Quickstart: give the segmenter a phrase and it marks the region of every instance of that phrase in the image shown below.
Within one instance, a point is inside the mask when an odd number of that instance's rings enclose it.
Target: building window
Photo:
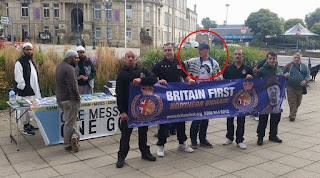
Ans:
[[[145,14],[145,20],[150,21],[150,7],[147,6],[145,9],[146,9]]]
[[[172,15],[170,14],[168,14],[168,18],[169,26],[172,26]]]
[[[58,35],[59,27],[57,26],[55,26],[55,37],[59,36]]]
[[[95,12],[94,10],[95,19],[101,19],[101,5],[95,5]]]
[[[43,17],[45,18],[49,18],[50,17],[49,10],[49,4],[43,4]]]
[[[169,13],[165,12],[165,25],[168,25],[169,23],[169,19],[168,21],[169,17],[168,19],[168,14]]]
[[[146,29],[146,31],[150,37],[152,35],[151,30],[152,29]]]
[[[132,6],[130,5],[126,5],[126,20],[131,20],[132,18]]]
[[[54,18],[59,18],[59,4],[54,4]]]
[[[107,28],[106,33],[107,31],[107,39],[112,39],[112,29],[111,28]]]
[[[28,4],[26,3],[21,3],[21,16],[24,17],[28,17]]]
[[[112,17],[112,5],[106,5],[106,17],[109,21]]]
[[[161,20],[160,22],[161,16],[161,12],[159,8],[158,11],[158,24],[160,27],[160,24]]]
[[[9,16],[9,10],[8,3],[6,3],[6,16]]]
[[[49,28],[49,26],[44,26],[44,33],[50,33]]]
[[[101,28],[97,27],[95,32],[96,36],[96,39],[101,39]]]
[[[131,33],[131,28],[127,28],[126,31],[126,39],[129,40],[132,38]]]

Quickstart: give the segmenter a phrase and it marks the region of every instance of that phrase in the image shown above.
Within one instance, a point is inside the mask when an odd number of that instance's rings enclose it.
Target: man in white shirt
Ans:
[[[16,88],[17,94],[16,100],[17,99],[30,99],[41,98],[41,96],[38,78],[38,74],[36,66],[32,59],[33,57],[33,47],[31,43],[24,43],[23,46],[23,55],[16,61],[14,70],[15,80],[17,84]],[[38,129],[33,126],[29,123],[31,117],[30,113],[25,111],[26,110],[22,110],[16,114],[19,114],[17,115],[23,114],[20,119],[20,124],[24,125],[23,133],[27,135],[33,135],[35,134],[33,130]]]

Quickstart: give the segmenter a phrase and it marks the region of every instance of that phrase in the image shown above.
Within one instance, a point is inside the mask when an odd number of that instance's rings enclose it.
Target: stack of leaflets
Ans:
[[[30,107],[30,106],[29,102],[25,99],[19,99],[15,101],[19,104],[20,107]]]
[[[35,99],[38,103],[39,106],[45,106],[56,105],[56,98],[54,97],[44,97],[46,98],[41,98]]]

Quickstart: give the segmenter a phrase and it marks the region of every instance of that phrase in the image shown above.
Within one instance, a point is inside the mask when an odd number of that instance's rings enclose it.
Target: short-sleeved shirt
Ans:
[[[229,65],[225,68],[225,69],[223,73],[223,78],[226,79],[235,79],[246,78],[247,74],[253,75],[253,72],[251,67],[247,65],[241,64],[243,65],[239,68],[238,68],[233,64]]]
[[[177,58],[175,58],[172,62],[165,58],[164,59],[157,63],[152,70],[152,71],[159,79],[159,80],[163,79],[167,81],[168,82],[181,82],[183,77],[184,78],[187,77],[187,74],[183,71]],[[181,63],[184,69],[186,69],[184,62]]]

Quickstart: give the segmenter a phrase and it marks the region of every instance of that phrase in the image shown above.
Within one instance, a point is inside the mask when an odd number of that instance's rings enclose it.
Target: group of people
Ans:
[[[289,117],[291,121],[295,121],[297,112],[302,100],[303,88],[306,87],[310,77],[310,72],[307,66],[301,62],[301,54],[297,52],[293,56],[293,61],[285,66],[283,72],[278,65],[276,53],[272,52],[268,53],[265,60],[259,62],[259,65],[255,65],[253,68],[243,63],[245,55],[241,49],[235,49],[233,53],[233,63],[228,65],[222,74],[217,76],[221,72],[218,62],[209,56],[210,45],[203,43],[198,46],[199,57],[193,58],[185,61],[181,63],[183,68],[190,74],[196,78],[201,79],[205,79],[214,78],[209,81],[214,82],[218,80],[243,78],[250,80],[256,77],[271,77],[268,82],[266,88],[269,97],[270,103],[259,116],[259,121],[257,129],[258,138],[257,145],[263,145],[263,140],[269,116],[270,114],[270,125],[269,140],[279,143],[283,141],[277,136],[281,113],[279,106],[280,84],[274,76],[283,74],[287,80],[287,93],[290,110]],[[175,54],[174,44],[168,43],[163,45],[163,59],[155,65],[151,71],[137,64],[138,60],[136,53],[130,50],[125,53],[125,63],[118,73],[116,89],[117,97],[117,104],[121,119],[119,127],[121,131],[120,145],[116,167],[120,168],[124,166],[126,157],[130,148],[129,144],[132,128],[128,128],[128,108],[129,88],[132,83],[133,86],[144,85],[153,85],[157,82],[164,86],[171,82],[186,82],[190,85],[194,85],[197,82],[189,76],[183,71]],[[94,80],[96,73],[95,68],[90,59],[85,56],[85,47],[79,46],[74,50],[68,50],[65,54],[64,60],[57,65],[56,72],[56,96],[58,105],[62,110],[65,117],[64,134],[64,141],[63,146],[65,151],[72,151],[77,152],[79,149],[79,135],[76,131],[76,124],[77,116],[80,105],[80,94],[92,93]],[[170,134],[170,127],[176,128],[178,143],[178,150],[191,153],[200,146],[211,148],[214,146],[207,140],[207,131],[209,120],[193,120],[190,129],[190,136],[191,142],[190,146],[186,142],[187,138],[186,131],[185,122],[180,122],[172,124],[160,124],[157,132],[158,142],[155,144],[158,146],[157,155],[164,158],[165,152],[165,145]],[[16,61],[14,73],[17,84],[17,97],[29,99],[41,97],[39,83],[37,68],[33,61],[33,45],[26,42],[23,46],[23,55]],[[245,122],[245,117],[237,117],[237,123],[236,134],[234,134],[234,118],[227,118],[227,130],[226,139],[222,145],[229,145],[235,140],[239,148],[246,149],[244,142]],[[150,148],[147,144],[147,138],[148,126],[138,127],[139,148],[142,154],[141,158],[151,161],[155,161],[156,157],[151,154]],[[35,127],[30,124],[30,116],[27,112],[20,121],[24,126],[23,133],[33,136]]]
[[[278,66],[277,59],[277,55],[274,51],[268,53],[265,60],[260,61],[258,65],[251,67],[243,63],[245,55],[241,49],[235,49],[233,53],[233,63],[227,66],[221,75],[216,76],[220,71],[219,63],[209,56],[210,46],[203,43],[198,46],[199,57],[193,58],[185,61],[181,63],[181,67],[175,53],[174,44],[168,43],[163,45],[163,54],[164,58],[153,67],[151,72],[137,64],[137,55],[132,51],[128,51],[125,55],[125,64],[121,69],[117,77],[116,94],[117,92],[117,103],[121,119],[120,124],[121,136],[116,167],[121,168],[124,166],[126,157],[130,148],[129,142],[132,128],[128,128],[128,106],[129,88],[131,84],[135,86],[142,85],[152,85],[157,82],[162,85],[166,85],[170,82],[188,82],[189,85],[195,85],[195,81],[182,70],[182,66],[192,76],[199,79],[207,79],[212,78],[212,82],[219,80],[244,78],[249,81],[255,77],[270,77],[267,83],[266,88],[269,97],[270,103],[259,116],[259,121],[257,129],[257,145],[262,146],[269,115],[270,115],[270,125],[269,140],[274,142],[281,143],[282,141],[278,136],[278,126],[281,117],[280,86],[277,75],[283,75],[288,82],[287,89],[287,93],[290,110],[289,121],[295,121],[297,110],[301,103],[303,90],[310,78],[310,73],[305,64],[301,62],[301,54],[297,52],[293,56],[293,61],[284,67],[284,71]],[[191,142],[190,146],[186,143],[187,137],[185,131],[185,122],[181,122],[173,123],[177,130],[178,150],[191,153],[200,146],[210,148],[214,147],[206,138],[209,120],[193,120],[190,129],[190,136]],[[147,144],[147,136],[148,126],[138,127],[139,148],[142,154],[142,158],[154,162],[157,158],[150,153],[150,148]],[[160,124],[156,135],[158,138],[157,147],[158,145],[157,155],[164,158],[165,152],[165,145],[170,134],[170,131],[173,124]],[[246,145],[243,143],[244,139],[245,125],[245,117],[237,117],[236,142],[240,149],[246,149]],[[230,145],[234,140],[234,118],[227,118],[227,130],[226,139],[222,145]],[[200,144],[198,144],[197,136],[199,138]]]
[[[63,130],[64,136],[64,142],[63,146],[66,151],[73,151],[77,152],[79,149],[79,135],[76,131],[76,122],[80,104],[80,94],[87,94],[92,93],[94,84],[94,79],[96,75],[96,71],[94,66],[90,59],[86,55],[84,46],[79,46],[74,50],[68,50],[65,54],[65,59],[58,64],[56,70],[56,96],[58,105],[62,110],[65,118],[65,122]],[[23,43],[23,54],[16,62],[14,72],[16,84],[17,99],[32,99],[41,98],[38,71],[33,59],[33,45],[30,43]],[[31,113],[25,110],[21,110],[18,114],[22,117],[18,120],[23,126],[23,133],[27,135],[33,135],[35,134],[34,130],[39,129],[30,123]]]

